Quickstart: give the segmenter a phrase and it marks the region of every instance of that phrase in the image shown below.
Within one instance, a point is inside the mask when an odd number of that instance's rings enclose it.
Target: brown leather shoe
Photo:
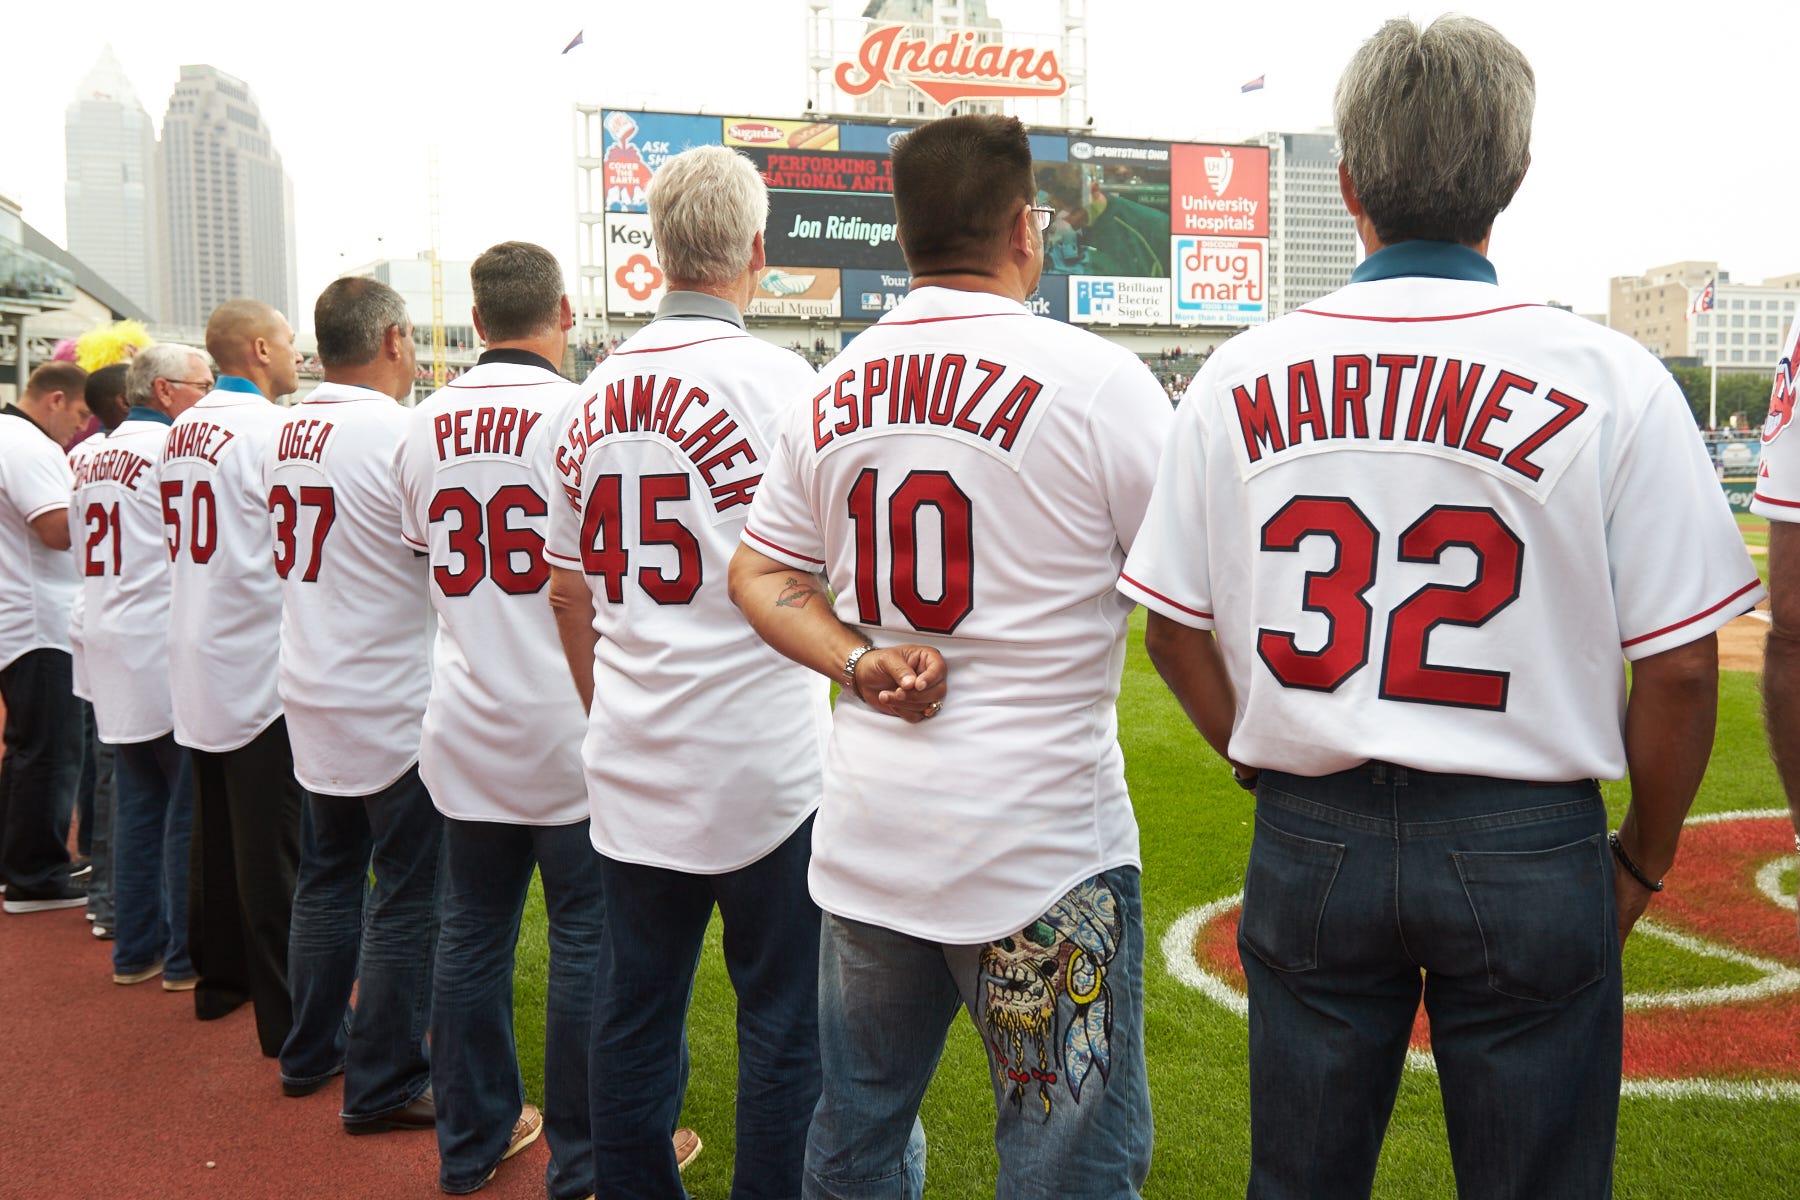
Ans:
[[[678,1171],[684,1171],[698,1156],[703,1148],[703,1144],[698,1134],[691,1129],[683,1127],[676,1130],[672,1140]]]
[[[433,1129],[435,1125],[435,1105],[432,1093],[428,1088],[418,1098],[401,1108],[373,1117],[354,1120],[347,1119],[343,1121],[346,1132],[353,1135],[361,1135],[400,1130],[416,1130]]]
[[[534,1106],[526,1104],[515,1122],[507,1148],[501,1157],[502,1162],[516,1155],[538,1139],[543,1129],[543,1119],[540,1110]],[[497,1167],[491,1171],[483,1182],[491,1181],[497,1173]]]

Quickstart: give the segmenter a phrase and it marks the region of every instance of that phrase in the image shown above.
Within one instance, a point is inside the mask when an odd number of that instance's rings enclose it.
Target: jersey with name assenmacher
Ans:
[[[82,653],[99,739],[110,744],[140,743],[160,737],[174,729],[169,674],[170,564],[156,470],[172,426],[166,419],[132,416],[105,436],[97,435],[80,444],[70,458],[74,473],[74,500],[70,515],[72,546],[82,578]]]
[[[547,599],[548,566],[542,556],[551,503],[563,503],[552,465],[558,419],[576,386],[540,365],[489,361],[467,371],[414,409],[395,461],[404,541],[430,557],[430,600],[437,614],[431,689],[423,720],[419,770],[438,809],[452,819],[534,825],[572,824],[589,816],[579,748],[587,726]]]
[[[729,321],[707,317],[671,317],[652,321],[595,368],[566,411],[555,454],[561,487],[553,502],[546,558],[555,566],[583,572],[593,594],[598,634],[592,711],[583,751],[595,848],[614,859],[686,872],[719,873],[746,867],[782,843],[818,807],[829,690],[826,680],[778,654],[756,635],[728,597],[727,571],[782,414],[805,402],[815,377],[801,357],[755,338]]]
[[[1144,528],[1120,582],[1123,592],[1175,621],[1216,632],[1238,700],[1231,755],[1248,765],[1315,777],[1376,759],[1423,770],[1545,782],[1624,775],[1624,663],[1699,639],[1755,604],[1762,592],[1681,392],[1661,363],[1630,339],[1567,312],[1522,299],[1485,280],[1407,275],[1359,281],[1263,328],[1239,335],[1213,353],[1183,398]],[[1472,251],[1407,243],[1380,253],[1466,257],[1492,272]]]
[[[327,382],[284,413],[264,452],[267,508],[273,535],[274,570],[284,594],[280,627],[280,690],[297,780],[311,792],[336,796],[370,796],[394,782],[418,761],[422,719],[430,684],[431,619],[426,560],[402,541],[401,500],[393,475],[394,456],[408,424],[408,414],[394,399],[371,389]]]
[[[169,669],[176,741],[185,747],[209,752],[225,752],[245,746],[282,714],[276,679],[282,592],[272,566],[267,492],[263,482],[263,453],[283,410],[232,377],[174,420],[157,473],[170,563]]]
[[[71,609],[77,588],[72,554],[43,545],[30,521],[70,505],[71,471],[64,451],[30,420],[15,412],[0,413],[0,669],[32,650],[46,649],[68,650]]]
[[[1761,457],[1751,511],[1768,519],[1786,522],[1800,522],[1800,432],[1791,432],[1796,414],[1796,401],[1800,399],[1800,317],[1789,328],[1777,366],[1768,413],[1762,432]]]
[[[827,574],[840,618],[881,644],[915,641],[940,648],[950,675],[940,715],[913,726],[842,697],[837,705],[810,879],[815,900],[831,913],[945,943],[976,944],[1028,926],[1071,886],[1106,869],[1139,863],[1138,831],[1127,791],[1115,713],[1131,606],[1113,588],[1140,522],[1170,418],[1169,401],[1143,363],[1125,349],[996,296],[927,286],[916,290],[822,371],[812,396],[789,416],[744,534],[745,544],[801,570]]]

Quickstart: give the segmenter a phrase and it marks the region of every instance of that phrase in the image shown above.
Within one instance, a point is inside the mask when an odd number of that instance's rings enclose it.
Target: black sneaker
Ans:
[[[41,891],[25,891],[15,887],[9,889],[4,900],[0,905],[8,914],[20,914],[86,906],[87,894],[85,887],[73,881],[59,886],[48,888]]]

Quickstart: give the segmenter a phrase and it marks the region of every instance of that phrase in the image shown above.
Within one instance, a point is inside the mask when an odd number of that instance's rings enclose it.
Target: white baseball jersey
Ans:
[[[77,559],[78,580],[70,612],[68,632],[72,664],[72,692],[80,699],[91,701],[92,697],[87,675],[87,656],[84,631],[87,590],[79,575],[83,568]],[[70,543],[74,553],[80,554],[86,532],[77,504],[72,502],[66,513],[70,532]],[[105,435],[96,435],[82,441],[70,449],[67,457],[72,474],[78,475],[82,458],[96,447]]]
[[[270,565],[271,547],[267,492],[262,478],[264,450],[283,412],[246,380],[222,375],[215,389],[174,420],[157,471],[170,570],[169,672],[176,741],[185,747],[220,753],[245,746],[282,714],[276,678],[281,604],[280,583]]]
[[[70,505],[71,471],[63,449],[16,406],[0,407],[0,668],[6,667],[27,652],[38,649],[70,650],[71,609],[77,588],[72,554],[44,546],[29,522],[35,518]]]
[[[949,667],[949,690],[940,716],[912,726],[841,696],[836,712],[810,878],[816,902],[834,914],[947,943],[976,944],[1028,925],[1074,884],[1104,870],[1139,863],[1137,828],[1126,788],[1115,713],[1130,606],[1113,589],[1143,513],[1170,418],[1168,399],[1142,362],[1122,348],[990,294],[918,288],[821,372],[814,394],[790,414],[745,530],[744,544],[804,571],[827,574],[840,618],[881,644],[911,641],[939,647]]]
[[[280,689],[297,780],[312,793],[336,796],[371,796],[394,782],[418,761],[421,723],[429,690],[431,620],[425,559],[402,542],[401,499],[392,474],[395,454],[408,423],[408,414],[393,398],[365,388],[326,382],[284,413],[265,450],[267,520],[273,532],[274,569],[284,595],[280,628]]]
[[[552,464],[559,419],[576,388],[541,359],[513,351],[488,351],[480,363],[414,409],[394,464],[406,544],[430,555],[430,601],[438,616],[430,695],[424,714],[419,771],[438,809],[453,819],[535,825],[571,824],[587,818],[588,808],[579,749],[587,725],[546,597],[549,568],[542,556],[551,503],[563,504]]]
[[[81,649],[76,663],[85,665],[99,738],[110,744],[138,743],[160,737],[173,729],[169,671],[170,566],[156,471],[173,424],[165,417],[137,407],[113,432],[84,441],[70,457],[74,473],[74,501],[70,513],[72,545],[82,577]]]
[[[823,745],[829,721],[827,680],[779,655],[757,636],[727,597],[727,570],[782,414],[805,401],[815,376],[802,359],[746,333],[725,301],[676,292],[664,301],[658,316],[599,365],[577,392],[560,433],[555,457],[563,492],[554,500],[545,557],[553,565],[584,572],[594,598],[597,632],[594,695],[584,753],[595,848],[614,859],[694,873],[718,873],[742,868],[780,845],[818,806]],[[673,316],[716,310],[720,316]]]
[[[1658,654],[1710,633],[1763,595],[1680,390],[1658,361],[1626,336],[1500,290],[1486,261],[1469,249],[1438,243],[1406,243],[1371,256],[1346,288],[1218,348],[1184,396],[1145,525],[1120,588],[1169,619],[1216,632],[1238,702],[1230,754],[1251,765],[1315,777],[1377,759],[1423,770],[1547,782],[1624,775],[1625,659]]]
[[[1800,433],[1789,432],[1796,414],[1796,401],[1800,399],[1800,318],[1796,318],[1789,331],[1777,366],[1768,415],[1762,431],[1761,459],[1751,511],[1768,519],[1787,522],[1800,521]]]

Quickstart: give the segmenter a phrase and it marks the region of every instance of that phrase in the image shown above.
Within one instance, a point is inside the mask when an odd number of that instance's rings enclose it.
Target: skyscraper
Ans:
[[[134,303],[154,316],[162,316],[158,267],[163,226],[158,214],[156,137],[151,121],[108,45],[65,110],[66,175],[65,192],[68,249]]]
[[[1359,258],[1354,221],[1344,207],[1338,183],[1336,131],[1328,128],[1308,133],[1268,132],[1259,140],[1270,149],[1270,239],[1268,263],[1268,315],[1271,320],[1346,285]]]
[[[248,85],[209,65],[183,65],[163,123],[162,150],[167,242],[167,296],[162,318],[179,325],[199,326],[219,303],[232,298],[255,298],[276,307],[296,323],[297,292],[292,187]]]

